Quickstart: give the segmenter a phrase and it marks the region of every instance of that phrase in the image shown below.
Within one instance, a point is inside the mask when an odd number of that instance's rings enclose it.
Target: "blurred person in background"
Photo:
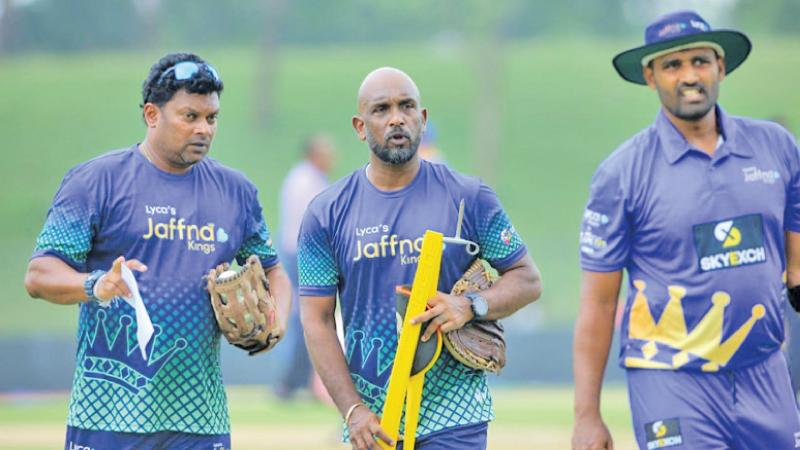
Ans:
[[[435,126],[432,121],[428,121],[420,143],[418,151],[420,158],[435,163],[447,163],[443,153],[437,144],[437,138],[438,134]]]
[[[28,267],[24,285],[31,296],[62,305],[79,305],[77,360],[67,419],[66,449],[230,449],[230,423],[220,364],[220,335],[203,278],[212,267],[236,259],[241,265],[250,254],[259,256],[279,308],[280,328],[285,329],[290,303],[290,283],[278,261],[258,199],[256,187],[241,173],[207,157],[216,131],[223,82],[214,68],[195,54],[177,53],[164,56],[152,66],[142,88],[142,110],[147,132],[142,143],[96,157],[69,170],[55,196]],[[138,290],[146,311],[126,302],[137,292],[124,278],[138,271]]]
[[[323,135],[316,135],[307,138],[303,145],[303,159],[290,170],[283,182],[280,193],[280,220],[278,252],[285,266],[293,287],[292,301],[294,306],[289,319],[289,363],[286,371],[275,389],[275,394],[281,399],[290,399],[298,389],[309,387],[316,398],[326,402],[331,401],[311,364],[303,335],[298,304],[297,288],[298,284],[297,263],[297,239],[302,219],[308,205],[315,196],[329,186],[329,176],[335,162],[335,148],[330,137]]]
[[[580,236],[582,277],[581,300],[574,341],[575,417],[572,446],[579,450],[613,448],[613,441],[600,413],[600,392],[611,339],[623,268],[628,274],[629,285],[622,326],[619,362],[626,371],[635,438],[641,449],[682,448],[791,449],[800,443],[800,421],[785,358],[780,349],[784,336],[784,269],[788,274],[789,297],[796,310],[800,305],[800,157],[794,136],[773,122],[729,115],[717,104],[720,82],[746,59],[752,47],[747,36],[735,30],[713,30],[703,18],[691,11],[680,11],[657,18],[645,31],[645,45],[616,55],[613,64],[624,80],[648,86],[658,94],[661,106],[654,123],[623,144],[599,166],[592,180]]]

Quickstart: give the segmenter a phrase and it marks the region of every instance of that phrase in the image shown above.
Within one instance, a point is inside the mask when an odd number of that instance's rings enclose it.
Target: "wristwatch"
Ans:
[[[104,302],[98,298],[94,294],[94,288],[97,282],[107,271],[101,270],[95,270],[89,274],[84,283],[84,291],[90,301]]]
[[[474,316],[472,320],[483,320],[488,313],[489,307],[488,303],[484,297],[477,293],[468,293],[465,295],[471,302],[471,308]]]

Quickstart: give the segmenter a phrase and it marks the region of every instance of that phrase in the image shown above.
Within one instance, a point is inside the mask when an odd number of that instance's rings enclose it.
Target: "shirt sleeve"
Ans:
[[[628,259],[630,244],[630,225],[626,210],[625,194],[618,173],[605,166],[601,166],[592,178],[589,198],[583,217],[579,239],[581,266],[583,270],[598,272],[611,272],[623,269]]]
[[[478,256],[488,261],[492,266],[501,271],[505,270],[527,253],[527,249],[503,208],[495,192],[489,187],[481,183],[477,196],[473,220],[474,221],[477,238],[477,242],[480,246],[480,251]]]
[[[790,178],[787,184],[786,201],[784,216],[784,230],[794,232],[800,232],[800,151],[796,142],[793,137],[786,133],[788,142],[789,152],[788,164],[789,168]]]
[[[32,258],[47,256],[57,257],[79,272],[87,272],[87,258],[92,246],[92,241],[98,230],[99,218],[98,213],[100,209],[98,205],[100,194],[97,189],[96,181],[87,176],[85,171],[74,168],[66,174],[60,186],[48,211],[46,220],[42,230],[38,236]]]
[[[327,230],[323,227],[310,207],[306,212],[300,230],[298,240],[298,251],[297,255],[299,284],[299,296],[331,296],[336,294],[339,278],[339,270],[335,261],[332,245]]]
[[[274,248],[269,229],[264,219],[262,207],[258,199],[257,191],[253,187],[252,197],[249,201],[250,207],[248,216],[246,220],[246,236],[236,255],[236,259],[239,264],[243,265],[249,256],[255,254],[260,258],[261,263],[264,268],[272,267],[278,263],[277,251]]]

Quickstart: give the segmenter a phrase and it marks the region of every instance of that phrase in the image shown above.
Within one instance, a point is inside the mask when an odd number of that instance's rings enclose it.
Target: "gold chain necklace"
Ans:
[[[140,147],[139,147],[142,151],[142,153],[148,161],[152,164],[154,164],[154,163],[147,149],[144,145],[140,145]]]

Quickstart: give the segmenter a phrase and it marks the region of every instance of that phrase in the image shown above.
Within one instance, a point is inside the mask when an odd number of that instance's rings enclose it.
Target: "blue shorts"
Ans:
[[[800,417],[790,380],[787,364],[782,352],[777,351],[763,361],[747,368],[709,373],[640,369],[627,369],[628,387],[635,436],[640,449],[652,450],[666,448],[715,450],[719,449],[754,450],[772,449],[779,450],[800,448]]]
[[[485,450],[487,446],[487,436],[488,424],[484,421],[483,423],[446,429],[431,433],[415,440],[415,450]],[[395,450],[403,450],[403,445],[400,440]]]
[[[65,450],[148,450],[152,449],[177,450],[231,450],[230,434],[214,435],[193,434],[168,431],[142,434],[134,433],[88,430],[67,426]]]

